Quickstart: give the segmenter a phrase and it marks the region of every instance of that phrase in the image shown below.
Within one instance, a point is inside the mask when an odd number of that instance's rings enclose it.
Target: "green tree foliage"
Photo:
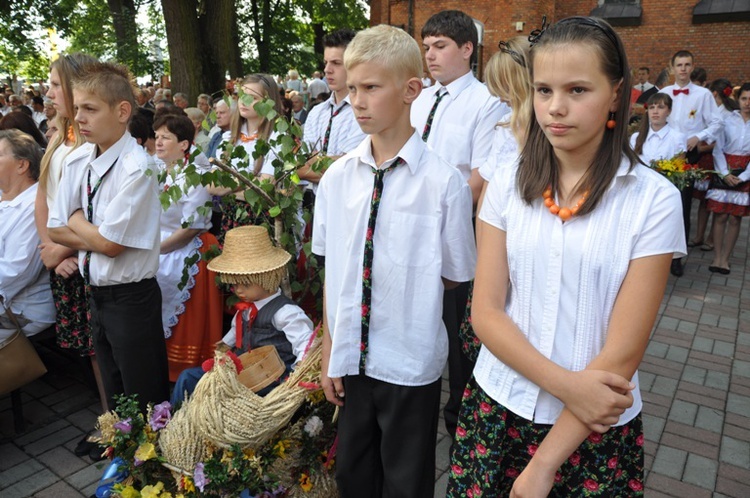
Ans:
[[[339,28],[346,27],[356,30],[362,29],[368,25],[368,20],[366,4],[361,0],[237,0],[238,18],[243,49],[245,72],[261,72],[275,74],[285,74],[289,68],[295,68],[304,74],[310,74],[315,70],[321,68],[323,52],[322,39],[329,32]]]
[[[47,54],[43,42],[46,33],[45,28],[55,26],[47,19],[60,11],[54,0],[8,0],[0,11],[0,60],[2,64],[0,69],[14,80],[19,77],[34,80],[44,77],[44,73],[40,74],[40,67],[48,66]]]

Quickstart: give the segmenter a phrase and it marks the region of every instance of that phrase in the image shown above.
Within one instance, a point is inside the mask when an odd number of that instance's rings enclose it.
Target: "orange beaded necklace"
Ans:
[[[559,217],[564,221],[568,221],[575,215],[576,215],[580,208],[584,203],[589,194],[589,191],[584,192],[573,208],[561,208],[555,203],[551,186],[548,186],[543,193],[544,203],[551,213]]]

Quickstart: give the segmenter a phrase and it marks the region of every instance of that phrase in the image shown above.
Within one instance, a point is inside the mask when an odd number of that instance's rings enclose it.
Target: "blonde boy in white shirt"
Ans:
[[[160,207],[156,174],[148,171],[148,155],[126,130],[132,110],[136,108],[128,70],[122,66],[106,63],[89,65],[74,85],[75,118],[83,136],[96,147],[79,148],[67,157],[57,199],[48,223],[50,239],[79,251],[79,268],[90,287],[89,299],[93,342],[109,407],[115,406],[112,396],[137,394],[140,407],[145,410],[147,403],[159,403],[169,398],[167,359],[161,317],[161,292],[155,278],[159,262],[160,232]]]
[[[339,440],[336,475],[341,497],[407,496],[417,498],[433,497],[435,444],[440,398],[440,377],[448,352],[448,340],[441,317],[443,288],[471,279],[476,258],[471,226],[471,194],[460,173],[428,149],[410,123],[410,106],[421,90],[422,57],[414,40],[401,30],[383,25],[361,31],[348,47],[345,57],[350,98],[357,121],[368,137],[356,149],[334,163],[321,180],[317,195],[312,252],[326,258],[324,333],[322,380],[327,400],[342,407],[339,422]]]

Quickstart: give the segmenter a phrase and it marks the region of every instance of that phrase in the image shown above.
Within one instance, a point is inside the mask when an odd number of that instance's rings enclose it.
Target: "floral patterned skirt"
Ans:
[[[249,225],[257,225],[262,223],[262,219],[251,212],[250,205],[246,202],[237,198],[232,192],[221,198],[222,223],[217,238],[220,248],[222,248],[226,232],[234,228]]]
[[[89,309],[84,280],[80,273],[76,272],[69,278],[64,278],[51,271],[50,282],[57,316],[55,327],[57,343],[60,348],[74,349],[82,356],[90,356],[94,355],[93,343],[89,323]]]
[[[516,415],[491,399],[472,377],[464,393],[453,449],[447,496],[452,498],[507,497],[515,480],[526,466],[552,426],[533,423]],[[642,419],[640,415],[624,426],[614,427],[604,434],[592,433],[557,471],[550,497],[592,496],[613,497],[643,497],[643,467],[644,463]]]
[[[481,343],[474,333],[471,321],[471,306],[473,295],[473,289],[474,281],[472,280],[469,287],[468,298],[463,319],[459,327],[458,336],[461,342],[462,351],[471,361],[475,362],[478,356],[481,347]]]

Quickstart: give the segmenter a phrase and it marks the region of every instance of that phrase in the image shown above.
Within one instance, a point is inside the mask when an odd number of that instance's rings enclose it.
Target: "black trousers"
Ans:
[[[432,498],[434,494],[436,437],[439,412],[441,379],[425,386],[410,387],[391,384],[361,375],[344,377],[345,401],[338,421],[339,439],[336,464],[336,478],[341,498]]]
[[[472,374],[475,362],[468,358],[462,351],[462,345],[458,333],[459,328],[464,316],[469,293],[470,283],[466,281],[454,289],[445,291],[443,302],[443,320],[447,330],[449,342],[448,368],[449,372],[449,398],[444,408],[444,418],[446,429],[450,437],[454,438],[457,424],[459,411],[464,390]]]
[[[168,364],[161,315],[161,292],[155,277],[134,283],[97,287],[91,287],[90,306],[93,343],[102,377],[104,389],[110,409],[114,408],[113,396],[119,394],[137,394],[140,407],[144,412],[148,403],[159,403],[169,399]]]
[[[683,221],[684,225],[685,235],[686,242],[688,242],[690,237],[691,221],[691,214],[692,196],[694,189],[693,184],[687,186],[680,191],[683,210]]]

